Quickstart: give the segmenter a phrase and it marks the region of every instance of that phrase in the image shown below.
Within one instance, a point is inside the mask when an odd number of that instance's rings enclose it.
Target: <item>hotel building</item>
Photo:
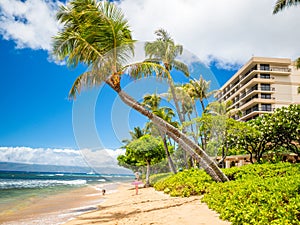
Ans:
[[[298,88],[300,85],[300,69],[297,70],[292,61],[286,58],[275,58],[253,57],[235,74],[220,88],[220,90],[216,96],[217,100],[221,102],[231,100],[233,104],[231,107],[241,112],[241,115],[235,115],[235,119],[242,121],[247,121],[265,113],[272,113],[274,109],[293,104],[300,104],[300,94],[298,94]]]

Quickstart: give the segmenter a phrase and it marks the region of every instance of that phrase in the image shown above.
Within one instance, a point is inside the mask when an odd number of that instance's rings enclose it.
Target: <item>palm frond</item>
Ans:
[[[169,79],[170,77],[169,71],[167,71],[164,67],[159,64],[150,62],[139,62],[141,63],[136,63],[127,65],[124,67],[123,67],[122,71],[127,72],[131,77],[135,79],[139,79],[143,77],[153,76],[155,75],[158,79],[167,78]]]
[[[185,63],[175,60],[174,60],[172,64],[172,65],[174,68],[175,69],[182,72],[182,74],[183,72],[185,76],[189,77],[189,71],[188,67]]]
[[[122,12],[114,3],[106,1],[102,2],[99,2],[95,0],[75,0],[70,2],[67,6],[61,6],[57,14],[57,19],[64,25],[62,30],[54,37],[53,52],[60,59],[67,58],[68,65],[76,67],[80,61],[81,62],[90,65],[99,58],[102,58],[107,52],[112,51],[114,59],[121,61],[121,55],[123,61],[128,56],[124,54],[130,52],[133,54],[133,45],[134,41],[131,36],[131,32],[128,25],[128,22],[125,18]],[[121,50],[116,50],[122,46],[127,46]]]
[[[93,87],[101,85],[107,78],[107,74],[101,76],[99,71],[95,72],[96,71],[92,70],[84,73],[77,77],[71,88],[69,92],[69,98],[72,99],[76,99],[76,95],[81,93],[80,92],[85,88],[93,88]],[[104,73],[104,69],[102,72]]]
[[[276,1],[275,6],[273,10],[273,14],[277,14],[280,10],[281,11],[286,8],[291,6],[295,6],[299,4],[300,4],[300,0],[277,0],[277,3]]]
[[[145,62],[151,62],[152,63],[161,64],[161,60],[158,58],[148,58],[143,61]]]
[[[156,29],[155,33],[158,37],[157,40],[162,41],[173,41],[173,40],[170,35],[167,31],[161,28],[157,30]]]

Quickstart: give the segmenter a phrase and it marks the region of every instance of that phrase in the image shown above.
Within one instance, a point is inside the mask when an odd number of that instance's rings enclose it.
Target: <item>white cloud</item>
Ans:
[[[272,15],[272,9],[276,0],[224,0],[166,0],[162,1],[158,0],[124,0],[119,4],[128,18],[134,33],[134,38],[141,40],[152,40],[155,38],[154,31],[161,27],[168,30],[176,41],[195,54],[202,60],[206,62],[217,59],[220,61],[219,66],[227,68],[232,64],[241,64],[250,59],[252,55],[258,56],[285,57],[295,58],[300,55],[300,47],[299,43],[300,31],[299,27],[300,15],[300,7],[290,8],[276,15]]]
[[[115,149],[117,150],[106,149],[107,153],[114,159],[117,160],[117,157],[120,155],[124,155],[126,151],[125,149]]]
[[[287,57],[294,59],[300,55],[299,39],[300,35],[299,23],[300,19],[300,7],[292,7],[276,15],[271,15],[275,0],[190,0],[123,0],[119,3],[130,23],[135,39],[142,41],[150,41],[155,39],[154,31],[160,28],[167,29],[178,43],[182,44],[185,48],[198,56],[203,62],[207,63],[217,59],[220,67],[229,69],[232,65],[245,63],[252,56]],[[56,34],[58,27],[55,17],[56,10],[60,2],[56,0],[28,0],[24,1],[16,0],[0,0],[0,34],[4,39],[16,41],[18,48],[42,49],[47,51],[51,50],[51,37]]]
[[[0,162],[8,162],[21,163],[34,164],[51,165],[74,166],[86,166],[86,162],[88,162],[90,166],[95,167],[116,166],[117,159],[116,161],[117,156],[124,153],[124,150],[119,149],[115,150],[108,149],[100,150],[90,150],[88,149],[84,150],[62,149],[41,148],[19,147],[0,147]]]
[[[27,0],[23,2],[19,0],[1,0],[0,3],[1,14],[0,21],[0,33],[4,39],[9,40],[14,40],[17,44],[16,48],[23,48],[40,49],[48,51],[52,50],[51,49],[51,38],[57,33],[58,29],[58,24],[55,19],[55,15],[59,2],[54,0]]]
[[[94,168],[98,167],[111,166],[116,166],[117,164],[117,158],[120,154],[124,154],[125,152],[125,150],[119,149],[115,150],[109,149],[94,149],[96,150],[90,149],[83,149],[82,148],[81,153],[85,160],[90,166]]]

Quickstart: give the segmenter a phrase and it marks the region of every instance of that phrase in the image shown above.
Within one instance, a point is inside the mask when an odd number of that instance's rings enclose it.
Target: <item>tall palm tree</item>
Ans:
[[[207,106],[206,111],[207,112],[211,114],[216,115],[224,116],[227,118],[229,118],[233,116],[234,115],[240,115],[240,111],[235,109],[231,107],[233,104],[234,103],[230,100],[228,101],[220,102],[216,101],[212,102]]]
[[[174,121],[172,121],[172,119],[175,115],[174,111],[170,108],[166,107],[161,107],[163,108],[159,108],[152,112],[156,115],[173,126],[176,127],[178,127],[178,123]],[[176,169],[170,153],[167,141],[167,137],[166,133],[165,133],[159,129],[158,130],[159,134],[163,141],[164,147],[168,161],[170,171],[176,174]]]
[[[155,94],[148,94],[143,97],[143,101],[142,105],[146,106],[148,108],[156,115],[175,127],[178,127],[176,123],[172,121],[172,119],[175,115],[174,111],[170,108],[166,107],[159,108],[160,102],[161,102],[161,98],[159,95]],[[167,142],[167,135],[156,127],[152,122],[151,122],[147,124],[147,128],[151,130],[151,134],[159,133],[159,135],[162,139],[163,141],[164,147],[168,161],[169,167],[171,172],[176,173],[176,169],[170,154],[169,149]]]
[[[131,137],[131,139],[125,139],[121,141],[126,145],[123,147],[127,147],[125,146],[127,145],[132,141],[138,139],[146,134],[146,131],[143,129],[139,127],[133,127],[135,128],[131,131],[129,131],[129,133]]]
[[[201,104],[202,110],[203,112],[205,109],[204,100],[207,99],[215,93],[215,91],[210,91],[210,81],[205,81],[207,80],[203,79],[202,74],[199,79],[199,80],[194,79],[189,81],[189,83],[185,85],[187,91],[190,96],[194,101],[199,100]]]
[[[275,6],[273,10],[273,14],[277,14],[280,10],[281,11],[286,8],[291,6],[295,6],[299,4],[300,4],[300,0],[277,0],[275,4]]]
[[[134,140],[138,139],[146,134],[146,133],[142,128],[138,127],[134,127],[134,130],[129,132],[131,136],[131,139]]]
[[[223,123],[224,127],[222,136],[225,137],[227,136],[227,132],[228,128],[226,128],[227,124],[227,120],[231,117],[235,115],[241,115],[241,111],[239,110],[237,110],[231,107],[233,104],[234,103],[230,100],[231,101],[217,102],[219,101],[211,102],[207,107],[206,112],[213,115],[224,118],[224,119],[219,120],[219,123],[222,123]],[[226,141],[225,145],[223,141],[222,150],[222,159],[218,162],[223,168],[225,167],[225,163],[224,161],[227,155],[228,150],[229,146],[228,146]],[[219,127],[222,127],[222,125],[220,124]]]
[[[155,93],[156,94],[147,94],[143,97],[143,101],[142,105],[149,109],[153,111],[157,109],[158,109],[159,106],[161,101],[161,97]]]
[[[192,124],[191,127],[192,132],[188,132],[187,126],[185,126],[187,118],[189,120],[190,120],[190,116],[192,113],[193,108],[193,104],[192,100],[185,89],[184,90],[183,85],[179,84],[177,84],[172,88],[174,88],[174,92],[177,100],[179,109],[177,109],[182,117],[180,121],[182,125],[182,132],[185,134],[192,136],[194,139],[195,143],[197,143],[197,141],[194,136],[195,136],[193,131]],[[188,160],[189,162],[191,155],[185,153],[187,152],[183,151],[182,153],[185,165],[185,166],[188,170],[189,166]],[[172,100],[173,96],[171,88],[170,87],[167,93],[163,93],[162,96],[167,97],[168,101]]]
[[[80,75],[75,81],[70,91],[70,96],[74,98],[85,87],[93,87],[99,85],[104,82],[110,86],[118,95],[125,104],[146,116],[164,132],[173,139],[197,159],[208,174],[216,181],[227,181],[228,179],[222,171],[218,167],[215,162],[214,163],[203,150],[200,155],[195,152],[196,148],[202,150],[185,135],[173,126],[146,109],[138,102],[122,90],[121,83],[121,75],[126,73],[135,79],[155,73],[158,76],[165,76],[170,77],[169,72],[165,70],[163,66],[152,62],[145,62],[130,64],[126,63],[129,56],[133,55],[134,47],[130,29],[128,23],[120,9],[113,3],[108,1],[100,2],[96,0],[73,0],[66,6],[61,6],[57,14],[57,18],[63,25],[62,30],[54,37],[53,52],[59,59],[66,59],[68,65],[75,67],[80,63],[84,63],[90,67],[90,70]]]
[[[183,45],[176,45],[174,41],[170,35],[165,29],[160,29],[154,32],[157,36],[157,39],[153,42],[145,42],[145,49],[146,57],[150,57],[145,61],[153,62],[158,64],[162,63],[166,70],[170,72],[173,68],[184,73],[185,76],[189,76],[189,71],[187,65],[175,59],[177,56],[182,54],[183,50]],[[174,86],[173,79],[168,79],[172,95],[173,100],[175,104],[175,106],[180,122],[183,123],[185,119],[180,111],[180,109]]]

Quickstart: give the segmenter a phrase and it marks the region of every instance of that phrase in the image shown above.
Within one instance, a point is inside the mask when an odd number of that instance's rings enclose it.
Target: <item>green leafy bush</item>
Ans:
[[[161,180],[154,184],[155,188],[173,196],[187,196],[204,194],[202,201],[207,203],[210,208],[218,212],[222,219],[231,221],[233,225],[238,224],[266,224],[270,225],[289,224],[295,225],[300,223],[300,164],[280,163],[276,164],[254,164],[241,167],[235,167],[223,170],[232,181],[221,183],[215,183],[204,171],[197,169],[193,169],[184,171]]]
[[[168,194],[172,196],[178,196],[187,197],[191,195],[199,195],[204,193],[206,189],[213,181],[210,176],[206,174],[203,170],[196,169],[192,169],[190,170],[186,170],[169,177],[154,184],[155,189],[158,190],[163,191]]]
[[[162,181],[171,176],[172,176],[172,173],[160,173],[158,174],[154,174],[150,176],[150,185],[152,186],[159,181]]]
[[[202,201],[206,202],[210,208],[220,213],[221,218],[232,222],[232,224],[299,224],[300,216],[300,173],[299,175],[268,178],[265,179],[257,178],[238,180],[225,183],[215,183],[210,186]]]
[[[295,164],[287,163],[279,162],[281,163],[273,164],[259,164],[251,165],[253,164],[242,166],[244,167],[234,167],[227,169],[224,170],[224,172],[228,177],[230,180],[245,179],[251,179],[257,177],[264,178],[275,177],[290,176],[296,174],[300,172],[300,164]]]

